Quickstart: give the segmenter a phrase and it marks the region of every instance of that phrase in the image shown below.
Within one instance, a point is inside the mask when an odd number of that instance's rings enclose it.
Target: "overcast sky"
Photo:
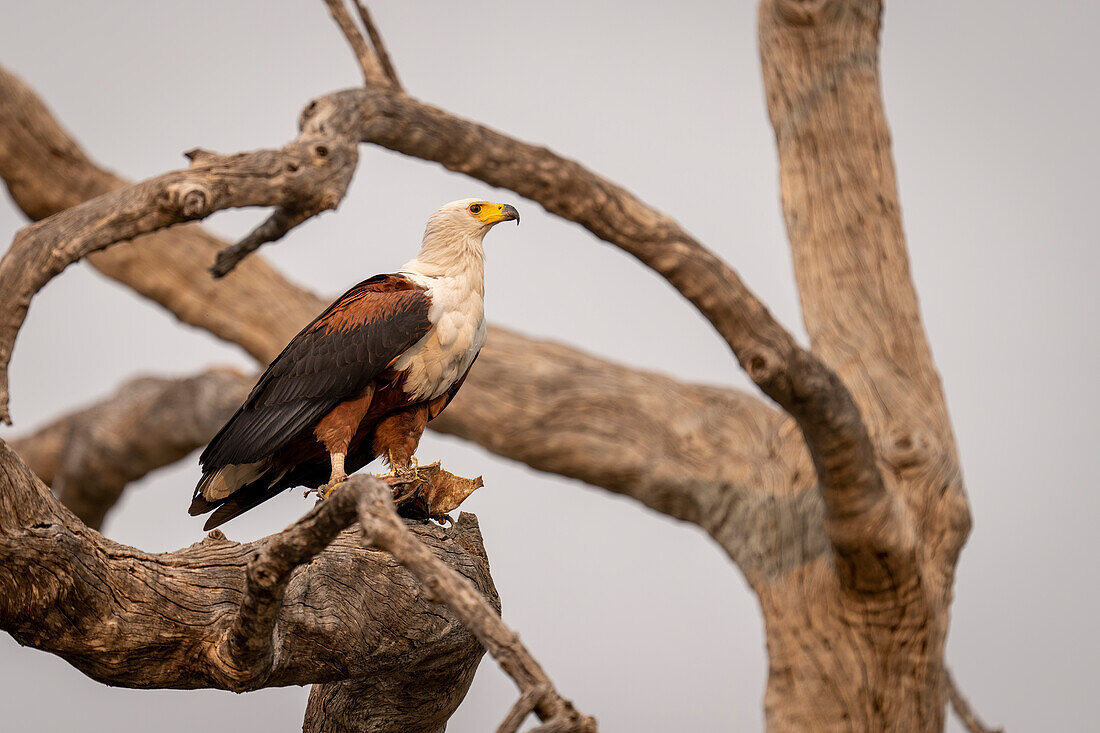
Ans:
[[[883,75],[914,275],[959,442],[976,525],[958,570],[948,660],[979,712],[1010,730],[1085,730],[1095,719],[1100,608],[1094,546],[1098,508],[1093,466],[1098,429],[1096,305],[1097,249],[1097,3],[956,3],[892,3],[885,17]],[[754,2],[619,3],[372,3],[407,89],[424,100],[577,158],[675,217],[736,268],[783,322],[802,333],[779,207],[774,141],[766,118],[755,36]],[[454,439],[428,435],[418,455],[487,482],[463,507],[478,513],[506,615],[565,693],[609,731],[760,731],[766,666],[760,614],[754,597],[723,552],[699,530],[582,484],[534,472]],[[299,110],[312,97],[359,81],[352,58],[321,3],[112,1],[65,4],[4,2],[0,9],[0,60],[35,88],[95,159],[134,179],[183,166],[182,151],[198,146],[225,152],[283,144],[294,135]],[[369,274],[393,270],[415,253],[426,216],[442,203],[472,195],[513,202],[523,213],[524,227],[493,232],[488,238],[487,309],[492,321],[687,380],[751,388],[720,340],[678,295],[635,261],[527,201],[421,162],[369,147],[343,206],[265,251],[293,279],[333,296]],[[139,373],[188,374],[212,364],[250,365],[242,352],[192,329],[82,265],[69,270],[35,300],[12,363],[14,435]],[[294,687],[239,696],[220,692],[142,692],[101,688],[58,659],[20,647],[0,638],[0,702],[10,730],[192,731],[215,724],[243,731],[297,730],[308,690]],[[105,526],[106,535],[150,551],[174,550],[201,538],[201,521],[185,514],[198,469],[193,456],[132,486]],[[512,684],[487,658],[450,731],[494,729],[516,696]],[[234,540],[259,537],[280,529],[307,509],[292,491],[228,526]],[[210,226],[237,237],[264,214],[219,214]],[[0,202],[0,239],[8,240],[25,220],[5,196]]]

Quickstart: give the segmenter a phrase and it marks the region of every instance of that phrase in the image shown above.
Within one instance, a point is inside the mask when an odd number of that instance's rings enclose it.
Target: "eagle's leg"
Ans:
[[[336,487],[347,479],[347,475],[345,471],[344,464],[346,454],[342,452],[334,452],[330,454],[331,468],[331,472],[329,481],[318,489],[319,495],[323,498],[327,498]]]
[[[348,478],[345,469],[345,459],[350,443],[372,400],[374,391],[373,386],[369,386],[359,397],[341,403],[320,420],[314,430],[314,435],[329,454],[331,465],[330,481],[316,489],[321,498],[327,498],[334,488]]]
[[[375,453],[384,457],[390,467],[392,476],[404,482],[416,479],[418,466],[415,453],[428,421],[428,410],[426,404],[419,404],[388,415],[379,422],[374,433],[373,446]]]

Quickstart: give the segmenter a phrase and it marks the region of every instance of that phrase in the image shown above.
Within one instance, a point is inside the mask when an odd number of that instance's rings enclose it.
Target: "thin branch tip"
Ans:
[[[952,708],[969,733],[1005,733],[1004,727],[990,727],[979,718],[968,700],[962,693],[949,669],[945,667],[944,673],[950,701]]]
[[[393,88],[401,93],[405,90],[398,76],[389,54],[388,49],[366,5],[360,0],[354,0],[363,26],[366,30],[384,72]]]
[[[348,11],[344,0],[324,0],[329,11],[352,50],[358,62],[366,86],[394,86],[384,69],[378,53],[371,46],[357,26]]]

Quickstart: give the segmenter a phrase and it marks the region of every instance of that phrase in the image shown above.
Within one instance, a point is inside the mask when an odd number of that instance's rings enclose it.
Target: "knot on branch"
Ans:
[[[211,212],[214,196],[212,191],[202,184],[189,181],[167,186],[158,203],[162,209],[178,213],[183,219],[196,219],[203,218]]]
[[[930,463],[940,452],[935,441],[930,433],[919,427],[915,428],[910,426],[896,426],[888,431],[881,446],[881,453],[884,459],[895,469],[903,469]]]
[[[753,347],[745,349],[745,353],[742,357],[742,363],[750,378],[758,385],[771,384],[784,370],[784,365],[780,355],[770,349]]]
[[[220,529],[214,529],[205,536],[201,542],[203,544],[209,545],[234,544]]]

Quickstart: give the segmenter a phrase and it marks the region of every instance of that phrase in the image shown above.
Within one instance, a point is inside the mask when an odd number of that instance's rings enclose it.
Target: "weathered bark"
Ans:
[[[826,0],[814,3],[764,0],[758,17],[768,104],[780,152],[782,198],[806,323],[813,349],[849,386],[873,439],[888,493],[904,501],[909,529],[919,546],[917,573],[902,579],[884,571],[881,585],[853,592],[837,583],[837,570],[824,557],[797,569],[760,591],[770,660],[766,710],[770,730],[942,730],[946,690],[943,656],[954,564],[969,529],[969,516],[943,397],[920,321],[905,251],[888,133],[880,95],[877,52],[881,4],[872,0]]]
[[[261,687],[373,678],[384,669],[388,685],[360,688],[360,731],[438,730],[462,699],[484,649],[449,609],[430,598],[421,584],[387,554],[364,549],[357,530],[338,531],[356,519],[358,490],[351,484],[340,487],[349,503],[325,502],[286,532],[256,543],[236,544],[217,531],[201,542],[173,553],[149,554],[110,541],[83,525],[54,498],[7,446],[0,442],[0,614],[0,627],[22,643],[58,655],[94,679],[111,685],[140,688],[213,688],[243,690]],[[409,528],[431,553],[467,578],[499,609],[475,517],[464,514],[451,531],[416,522]],[[258,605],[242,603],[257,583],[267,594],[260,613],[253,611],[242,624],[242,610]],[[227,644],[228,633],[243,626],[251,656]],[[272,557],[278,559],[280,573],[270,573]],[[438,686],[427,688],[421,675],[428,675]]]

